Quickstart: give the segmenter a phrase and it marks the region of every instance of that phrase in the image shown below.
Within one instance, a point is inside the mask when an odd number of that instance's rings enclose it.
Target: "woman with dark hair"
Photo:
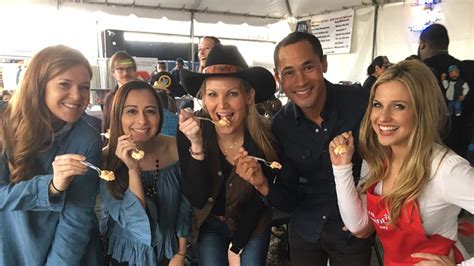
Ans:
[[[367,69],[367,73],[368,77],[367,78],[364,82],[362,86],[367,93],[368,94],[369,94],[372,87],[377,79],[388,67],[392,65],[386,56],[377,56],[368,67]]]
[[[192,95],[201,95],[204,109],[195,113],[181,110],[179,118],[178,146],[183,176],[183,191],[193,207],[193,237],[197,244],[199,264],[204,266],[215,265],[265,265],[270,233],[271,208],[265,205],[255,188],[243,179],[255,175],[273,180],[274,174],[270,168],[247,155],[257,156],[270,161],[276,161],[275,140],[270,129],[270,122],[258,114],[254,104],[270,99],[275,90],[275,82],[271,73],[266,69],[259,67],[249,67],[235,46],[215,45],[209,54],[203,73],[182,71],[182,82]],[[199,120],[198,116],[205,117],[207,121]]]
[[[110,182],[102,181],[101,186],[101,194],[104,216],[109,216],[107,224],[108,249],[106,253],[112,257],[114,265],[130,264],[135,265],[183,265],[186,251],[186,238],[189,234],[191,211],[189,204],[181,194],[180,179],[180,171],[175,138],[159,134],[163,123],[163,111],[157,94],[152,86],[143,81],[130,81],[119,88],[113,100],[110,118],[109,144],[104,148],[104,168],[115,173],[116,179]],[[135,157],[134,152],[141,153],[143,158]]]
[[[92,71],[87,59],[77,50],[60,45],[45,48],[35,55],[27,68],[20,87],[4,110],[0,113],[0,143],[2,154],[0,165],[0,265],[100,265],[100,260],[97,222],[93,210],[99,182],[96,172],[86,168],[82,161],[100,165],[102,144],[99,135],[84,118],[84,113],[89,102]]]

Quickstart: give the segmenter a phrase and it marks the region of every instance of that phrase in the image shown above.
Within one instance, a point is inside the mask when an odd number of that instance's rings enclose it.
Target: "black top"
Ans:
[[[179,69],[172,69],[170,73],[173,79],[172,82],[173,85],[169,88],[170,95],[173,97],[181,97],[184,95],[188,94],[180,83],[180,73]]]
[[[225,204],[226,186],[222,185],[220,188],[219,192],[214,205],[211,211],[212,214],[219,216],[224,216],[225,214]],[[226,160],[225,156],[221,151],[220,156],[221,164],[223,176],[223,184],[225,184],[228,178],[231,173],[233,166]]]
[[[367,77],[367,78],[364,82],[362,86],[365,91],[369,96],[371,91],[372,87],[373,86],[377,79],[375,76],[371,75]]]
[[[332,225],[343,227],[343,223],[338,210],[334,178],[328,149],[330,141],[336,136],[352,129],[357,149],[357,141],[359,133],[359,125],[367,106],[367,95],[359,88],[351,86],[335,85],[326,81],[327,95],[326,103],[321,114],[323,121],[321,127],[306,118],[301,109],[292,102],[287,103],[280,112],[274,116],[272,128],[274,133],[279,142],[281,151],[279,155],[283,167],[274,184],[270,184],[270,189],[267,199],[270,205],[286,211],[293,211],[290,218],[290,227],[304,239],[314,243],[318,241],[325,224],[329,219]],[[355,176],[360,176],[361,157],[355,153],[353,159]],[[337,237],[341,241],[347,241],[351,234],[340,231],[342,235]]]
[[[193,207],[199,209],[203,208],[211,194],[212,181],[211,174],[211,165],[221,165],[219,172],[226,175],[223,179],[226,180],[231,173],[232,167],[225,159],[224,155],[214,158],[209,158],[206,152],[206,156],[203,161],[195,160],[189,153],[190,142],[182,132],[178,131],[176,135],[183,183],[183,193]],[[232,245],[238,248],[244,248],[256,227],[259,218],[266,206],[263,199],[255,189],[254,192],[248,200],[244,203],[238,224],[232,238]],[[219,193],[215,200],[211,214],[218,215],[225,215],[226,199],[226,182],[224,181],[219,189]],[[210,149],[209,145],[213,142],[207,140],[217,138],[214,126],[209,122],[205,121],[201,121],[201,128],[204,140],[204,146],[206,151]],[[260,157],[264,157],[257,147],[247,130],[244,135],[244,140],[243,147],[252,155]],[[275,176],[268,167],[262,165],[263,174],[267,177]],[[199,110],[197,115],[202,116]]]

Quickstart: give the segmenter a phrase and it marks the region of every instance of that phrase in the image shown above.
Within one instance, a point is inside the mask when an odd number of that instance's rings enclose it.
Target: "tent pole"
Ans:
[[[376,3],[376,0],[373,0],[373,1],[375,5],[374,25],[373,35],[372,52],[372,60],[373,60],[375,56],[376,42],[376,38],[378,17],[379,5],[380,4]]]
[[[191,54],[189,58],[191,58],[191,71],[194,71],[195,54],[194,47],[194,11],[192,11],[191,14],[190,35],[191,41],[191,48],[190,50]]]

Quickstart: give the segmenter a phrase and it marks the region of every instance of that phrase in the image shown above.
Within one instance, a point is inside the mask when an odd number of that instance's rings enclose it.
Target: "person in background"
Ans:
[[[411,60],[401,62],[393,66],[383,73],[374,85],[367,110],[362,122],[360,132],[359,145],[364,162],[362,179],[357,190],[353,180],[351,158],[354,151],[354,139],[351,132],[346,132],[334,138],[329,147],[335,178],[339,207],[345,226],[356,235],[362,236],[370,234],[375,230],[384,248],[384,265],[454,265],[458,263],[465,265],[473,265],[474,261],[466,251],[458,239],[458,216],[462,208],[474,214],[474,170],[467,161],[441,143],[440,131],[445,129],[446,109],[442,93],[437,86],[437,81],[428,67],[420,62]],[[347,150],[341,154],[336,154],[335,150],[341,144]]]
[[[275,82],[271,73],[263,67],[249,67],[235,46],[215,45],[208,56],[206,66],[202,73],[182,71],[183,84],[193,96],[202,95],[203,109],[194,113],[182,109],[179,116],[179,131],[177,135],[178,148],[183,176],[183,191],[193,207],[193,238],[197,246],[199,264],[203,266],[241,265],[264,266],[270,238],[271,208],[265,205],[262,199],[253,186],[244,181],[241,177],[249,178],[254,175],[272,180],[275,175],[270,168],[247,155],[257,156],[270,161],[276,161],[275,141],[270,129],[269,121],[258,114],[254,105],[272,96],[275,89]],[[222,126],[218,126],[217,121],[228,121]],[[196,117],[207,117],[207,121],[200,120]]]
[[[167,72],[167,69],[166,62],[162,61],[158,61],[157,65],[156,65],[154,70],[151,74],[151,76],[149,82],[152,86],[155,80],[156,81],[158,74],[162,72]]]
[[[12,96],[11,93],[6,90],[3,90],[0,95],[0,109],[7,105]]]
[[[203,72],[202,71],[205,67],[207,58],[210,51],[216,44],[221,44],[220,40],[216,37],[212,36],[206,36],[202,37],[201,41],[198,46],[198,56],[200,64],[199,65],[199,72]]]
[[[166,62],[163,61],[159,61],[158,64],[158,72],[167,72],[167,67]]]
[[[365,92],[369,95],[372,87],[375,82],[380,75],[390,66],[392,65],[386,56],[377,56],[368,67],[367,69],[367,73],[368,77],[367,78],[364,82],[362,86]]]
[[[330,140],[343,132],[351,130],[357,132],[366,107],[368,97],[364,92],[353,87],[333,84],[324,79],[324,74],[327,70],[327,61],[318,38],[308,33],[296,32],[290,34],[278,43],[274,51],[275,75],[284,92],[290,100],[273,118],[272,129],[280,146],[279,158],[283,167],[274,183],[255,175],[245,180],[257,189],[270,205],[290,213],[289,230],[289,237],[291,264],[296,266],[313,265],[327,266],[328,262],[332,265],[358,265],[365,266],[370,264],[370,239],[358,239],[346,231],[338,210],[336,192],[328,148]],[[352,159],[355,167],[360,169],[361,158],[356,156]]]
[[[147,83],[143,81],[132,81],[123,85],[118,91],[112,104],[109,143],[104,150],[104,169],[112,170],[115,174],[115,180],[110,182],[101,181],[100,192],[104,214],[109,217],[107,224],[108,249],[106,253],[112,257],[112,265],[161,265],[184,266],[186,250],[186,239],[190,231],[191,221],[191,207],[181,192],[181,181],[179,164],[175,138],[159,134],[163,123],[163,110],[155,90]],[[132,153],[138,149],[144,152],[144,157],[139,160],[132,158]]]
[[[105,96],[103,103],[104,107],[103,110],[102,129],[105,133],[109,127],[110,122],[109,120],[109,116],[114,95],[115,95],[118,89],[127,82],[133,80],[137,80],[137,66],[135,60],[129,55],[123,51],[118,51],[111,56],[109,63],[109,68],[113,77],[117,83],[115,87]]]
[[[176,64],[174,68],[170,71],[171,74],[177,82],[180,82],[180,70],[183,69],[184,69],[184,60],[182,58],[178,57],[175,62]]]
[[[97,172],[87,169],[82,160],[101,166],[101,136],[82,118],[89,102],[92,71],[87,59],[77,50],[61,45],[44,48],[34,56],[25,72],[21,85],[9,103],[0,115],[0,145],[2,152],[0,179],[0,265],[101,265],[98,225],[93,210],[99,183]]]
[[[442,74],[441,79],[443,86],[446,91],[445,93],[448,105],[448,111],[450,115],[454,114],[456,116],[461,116],[462,112],[462,103],[464,100],[466,95],[470,90],[469,86],[466,81],[459,77],[459,69],[456,65],[452,65],[448,68],[449,80],[445,73]]]
[[[450,65],[456,65],[460,70],[460,78],[467,81],[471,78],[468,74],[467,67],[463,62],[448,54],[449,38],[447,29],[442,24],[432,24],[423,30],[420,36],[418,50],[418,54],[426,65],[431,69],[438,81],[440,91],[445,95],[441,79],[443,73],[447,74]],[[465,96],[462,106],[462,115],[456,116],[454,112],[450,117],[450,122],[448,125],[448,133],[443,138],[443,143],[463,157],[467,158],[468,147],[472,138],[473,126],[474,98],[474,94],[471,89]],[[474,69],[470,69],[471,73],[474,71]]]
[[[165,90],[155,88],[157,93],[160,100],[160,102],[163,107],[163,126],[161,132],[163,135],[176,136],[177,129],[178,125],[178,117],[176,114],[176,108],[175,106],[171,106],[169,105],[174,105],[176,104],[174,100],[168,94]]]
[[[1,100],[2,102],[7,103],[9,102],[12,96],[12,95],[9,91],[3,90],[1,94]]]

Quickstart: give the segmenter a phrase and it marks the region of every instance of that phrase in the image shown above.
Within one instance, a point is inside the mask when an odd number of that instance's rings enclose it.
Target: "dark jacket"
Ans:
[[[204,140],[205,158],[202,162],[192,158],[189,152],[190,142],[183,133],[179,131],[177,135],[178,150],[181,164],[182,178],[183,182],[183,193],[187,197],[193,208],[193,223],[192,227],[193,235],[193,240],[196,241],[199,234],[199,228],[210,214],[212,210],[219,192],[222,185],[226,187],[225,200],[225,221],[233,235],[233,245],[237,237],[240,247],[244,247],[250,237],[257,235],[265,231],[271,222],[272,214],[271,208],[265,205],[262,199],[254,187],[238,176],[235,172],[235,166],[232,170],[225,184],[222,171],[220,151],[214,126],[210,123],[206,121],[201,121],[201,128]],[[262,153],[258,151],[257,147],[247,132],[244,138],[244,148],[252,155],[262,157]],[[268,179],[272,174],[267,167],[261,167]]]

